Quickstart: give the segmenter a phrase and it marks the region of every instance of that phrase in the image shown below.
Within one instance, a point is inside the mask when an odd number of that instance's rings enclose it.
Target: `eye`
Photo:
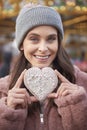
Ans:
[[[34,37],[30,37],[29,40],[34,43],[35,43],[39,42],[39,38],[32,36]]]
[[[49,36],[47,40],[47,41],[51,43],[55,41],[57,39],[56,36]]]

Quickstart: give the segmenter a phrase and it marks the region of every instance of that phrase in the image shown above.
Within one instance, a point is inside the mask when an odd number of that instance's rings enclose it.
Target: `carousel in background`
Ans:
[[[64,28],[65,36],[63,42],[64,46],[69,54],[73,63],[79,66],[82,70],[87,71],[87,34],[87,0],[0,0],[0,47],[6,44],[11,43],[14,41],[15,37],[15,24],[16,18],[20,10],[24,5],[25,4],[30,2],[42,4],[53,7],[53,8],[59,12],[62,18]],[[0,55],[1,57],[1,53]]]

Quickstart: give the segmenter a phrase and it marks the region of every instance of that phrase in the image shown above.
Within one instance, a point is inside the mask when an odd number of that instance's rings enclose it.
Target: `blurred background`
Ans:
[[[11,69],[12,66],[15,61],[17,56],[19,53],[19,52],[16,47],[15,38],[15,22],[18,14],[20,10],[24,5],[25,4],[29,2],[38,3],[50,6],[52,7],[59,12],[62,18],[65,35],[64,37],[63,44],[66,50],[70,56],[72,63],[76,65],[82,70],[86,72],[87,72],[87,0],[0,0],[0,77],[3,77],[8,74]]]

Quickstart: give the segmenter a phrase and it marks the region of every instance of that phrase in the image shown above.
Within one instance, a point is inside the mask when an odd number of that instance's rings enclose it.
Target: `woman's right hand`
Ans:
[[[24,74],[26,70],[24,70],[21,74],[16,83],[14,87],[10,90],[8,92],[7,102],[7,106],[8,106],[15,109],[17,105],[21,105],[22,109],[23,108],[27,107],[28,104],[31,104],[31,102],[35,102],[38,101],[34,96],[30,96],[26,89],[27,88],[20,88],[21,85],[24,77]]]

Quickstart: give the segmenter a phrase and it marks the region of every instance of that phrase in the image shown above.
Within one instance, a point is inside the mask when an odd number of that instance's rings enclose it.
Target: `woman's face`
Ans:
[[[58,49],[58,35],[57,31],[54,27],[50,26],[40,26],[38,27],[37,27],[33,29],[28,33],[23,42],[23,47],[22,45],[21,50],[25,51],[24,52],[25,58],[30,62],[32,66],[35,66],[41,68],[46,67],[51,65],[56,56]]]

